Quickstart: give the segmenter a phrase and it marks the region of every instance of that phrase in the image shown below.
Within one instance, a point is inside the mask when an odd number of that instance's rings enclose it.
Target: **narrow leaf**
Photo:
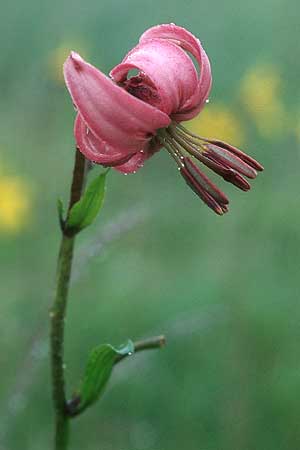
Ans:
[[[119,355],[131,355],[134,351],[134,344],[129,340],[127,344],[119,349],[117,349],[108,344],[104,344],[97,347],[92,351],[89,357],[86,368],[80,391],[78,395],[80,399],[78,409],[81,411],[94,403],[101,395],[110,377],[115,362]]]
[[[74,204],[69,213],[68,219],[66,224],[68,229],[75,229],[76,231],[80,231],[88,226],[93,223],[102,206],[104,197],[105,189],[105,181],[107,172],[105,172],[96,177],[89,185],[81,198],[78,202]]]

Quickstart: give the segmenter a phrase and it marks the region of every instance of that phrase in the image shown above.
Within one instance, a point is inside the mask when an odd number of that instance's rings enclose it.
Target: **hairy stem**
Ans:
[[[75,236],[68,236],[68,233],[62,230],[62,236],[58,259],[57,270],[56,292],[52,308],[50,312],[51,326],[51,333],[50,337],[51,351],[52,387],[52,392],[55,415],[55,450],[66,450],[68,443],[69,419],[66,410],[65,378],[64,375],[64,328],[70,279],[72,266],[73,252],[75,240]],[[73,205],[80,199],[85,184],[86,172],[86,161],[83,155],[78,151],[76,151],[68,213]]]

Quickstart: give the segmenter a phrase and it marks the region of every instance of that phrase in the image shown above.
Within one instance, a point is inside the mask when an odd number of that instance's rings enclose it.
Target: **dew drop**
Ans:
[[[65,365],[67,364],[63,364],[62,366],[63,370],[65,370],[67,366]]]
[[[124,173],[125,176],[129,175],[127,174],[129,173]]]
[[[132,354],[132,352],[128,352],[128,356],[131,356]]]
[[[210,101],[209,99],[205,99],[207,100],[204,102],[208,104]]]

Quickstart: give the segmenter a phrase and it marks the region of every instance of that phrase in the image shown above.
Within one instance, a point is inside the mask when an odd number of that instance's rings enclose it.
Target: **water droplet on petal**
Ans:
[[[127,174],[129,173],[124,173],[125,176],[129,175]]]
[[[128,352],[128,356],[131,356],[132,354],[132,352]]]
[[[204,102],[208,104],[210,101],[209,99],[205,99],[207,100]]]

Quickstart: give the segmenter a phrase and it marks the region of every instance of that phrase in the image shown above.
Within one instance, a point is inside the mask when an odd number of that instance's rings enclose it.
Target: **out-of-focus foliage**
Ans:
[[[231,200],[230,213],[221,218],[214,215],[183,183],[172,160],[163,151],[156,155],[135,175],[125,177],[111,170],[108,176],[106,200],[100,216],[90,229],[78,237],[66,331],[66,374],[69,386],[74,386],[82,374],[88,350],[106,341],[114,344],[158,333],[166,333],[168,344],[163,350],[136,356],[115,369],[107,391],[95,407],[76,420],[71,446],[72,450],[156,450],[245,450],[293,450],[300,446],[300,357],[299,254],[300,244],[299,171],[300,115],[299,92],[299,5],[297,0],[254,0],[250,2],[206,0],[160,0],[46,1],[28,0],[24,2],[4,2],[1,6],[0,119],[0,155],[1,325],[0,450],[47,450],[51,448],[52,412],[47,352],[48,312],[53,290],[59,231],[55,205],[57,197],[68,195],[74,150],[72,131],[74,110],[61,78],[61,63],[70,49],[77,50],[106,72],[121,60],[145,29],[157,23],[174,22],[185,26],[200,38],[211,59],[214,79],[210,102],[200,116],[190,125],[199,133],[230,140],[261,161],[267,170],[254,181],[252,190],[246,194],[218,180]]]

